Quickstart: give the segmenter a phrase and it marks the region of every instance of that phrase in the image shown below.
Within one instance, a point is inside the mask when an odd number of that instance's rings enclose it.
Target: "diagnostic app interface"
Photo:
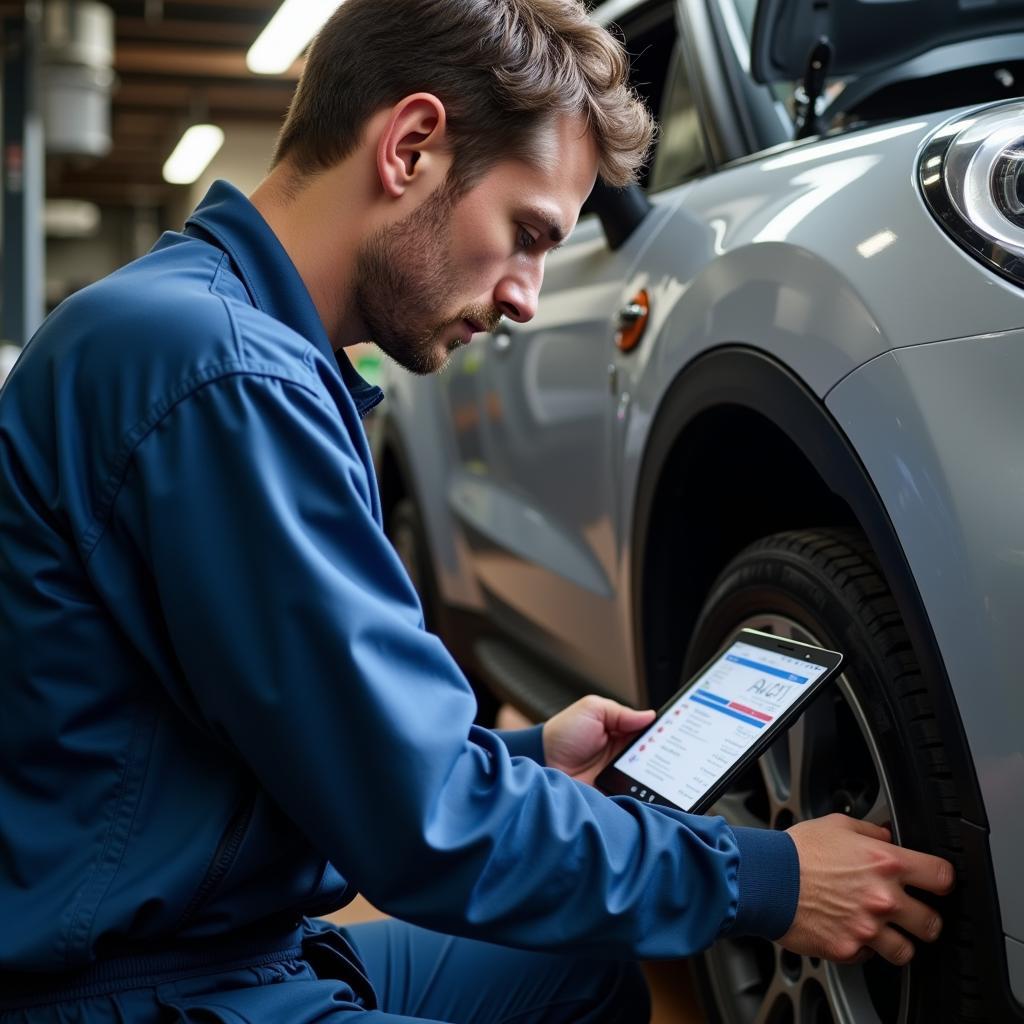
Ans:
[[[654,800],[653,791],[685,809],[693,807],[763,734],[763,730],[782,714],[825,672],[827,667],[738,641],[691,686],[614,765],[637,783],[628,790],[642,800]]]

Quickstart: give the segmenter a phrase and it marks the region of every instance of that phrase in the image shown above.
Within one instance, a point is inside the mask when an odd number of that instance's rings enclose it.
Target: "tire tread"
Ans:
[[[711,606],[724,585],[746,566],[763,563],[766,558],[792,563],[839,597],[869,639],[903,726],[903,736],[912,749],[912,763],[926,793],[934,852],[951,859],[961,876],[963,869],[963,848],[960,836],[960,809],[949,760],[932,703],[897,605],[866,537],[855,529],[822,528],[791,531],[763,538],[743,550],[722,573],[705,606]],[[955,907],[933,961],[941,975],[953,974],[952,997],[944,1005],[944,1019],[957,1024],[973,1024],[986,1020],[973,955],[974,909],[967,900],[954,893]]]

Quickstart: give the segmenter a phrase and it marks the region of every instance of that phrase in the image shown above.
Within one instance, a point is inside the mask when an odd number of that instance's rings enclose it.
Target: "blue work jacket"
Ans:
[[[646,957],[688,955],[729,930],[777,936],[789,926],[797,898],[798,866],[791,838],[611,798],[544,766],[539,729],[505,736],[474,726],[475,700],[463,675],[438,638],[425,630],[417,595],[382,529],[378,490],[360,418],[381,398],[331,346],[303,281],[273,232],[243,194],[223,182],[215,184],[182,233],[166,233],[149,254],[67,300],[45,321],[0,392],[0,971],[61,971],[152,942],[225,934],[268,919],[330,913],[361,892],[383,910],[426,927],[531,948]]]

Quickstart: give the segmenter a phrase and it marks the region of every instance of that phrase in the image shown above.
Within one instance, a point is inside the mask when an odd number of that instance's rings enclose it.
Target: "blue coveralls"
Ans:
[[[382,530],[378,491],[360,419],[380,398],[331,347],[302,280],[272,231],[244,195],[218,182],[181,233],[165,234],[150,254],[63,302],[30,343],[0,395],[0,1021],[338,1021],[369,1009],[456,1020],[592,1019],[615,1020],[612,1003],[633,984],[621,961],[686,955],[726,932],[779,936],[795,913],[799,867],[790,837],[606,797],[544,766],[539,730],[503,735],[473,726],[473,692],[438,638],[425,631],[417,596]],[[357,891],[394,916],[457,939],[391,925],[341,931],[310,919],[344,905]],[[554,958],[504,950],[467,938],[562,955]]]

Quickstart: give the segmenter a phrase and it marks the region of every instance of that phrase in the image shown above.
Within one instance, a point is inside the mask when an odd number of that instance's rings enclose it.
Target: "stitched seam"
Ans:
[[[62,958],[67,966],[71,966],[71,956],[73,951],[75,934],[80,916],[88,911],[83,906],[87,892],[95,887],[95,878],[107,858],[126,801],[130,775],[135,761],[134,754],[137,738],[142,728],[145,708],[141,707],[135,713],[131,734],[124,756],[124,760],[117,786],[117,793],[101,851],[91,867],[88,878],[79,889],[69,917],[69,922],[62,938]],[[88,932],[89,922],[84,926]]]
[[[222,252],[216,268],[210,282],[208,291],[214,295],[220,297],[220,293],[216,290],[222,276],[223,271],[228,259],[227,253]]]
[[[114,503],[124,484],[133,455],[150,434],[181,404],[207,387],[232,377],[243,376],[277,380],[303,389],[323,405],[322,397],[310,383],[289,376],[273,365],[258,364],[244,365],[237,360],[230,360],[212,366],[188,379],[167,398],[160,400],[149,413],[126,436],[120,453],[114,461],[114,465],[104,484],[98,510],[95,515],[93,524],[83,537],[82,546],[83,562],[87,566],[109,522]]]
[[[210,291],[223,305],[232,333],[236,358],[241,361],[244,357],[244,350],[243,337],[238,325],[229,297],[222,292],[215,290],[225,274],[230,273],[233,280],[237,280],[231,269],[230,258],[226,252],[222,252],[221,259],[214,279],[211,283]]]
[[[149,737],[145,747],[145,755],[135,759],[135,765],[141,768],[135,780],[135,798],[131,805],[130,812],[124,829],[120,853],[112,866],[107,884],[97,898],[92,912],[84,946],[88,949],[95,926],[95,913],[106,897],[123,864],[142,799],[142,793],[152,760],[152,748],[161,714],[157,706],[148,707],[148,714],[143,716],[143,723],[148,730]]]
[[[238,325],[234,312],[227,298],[222,295],[217,295],[223,305],[231,330],[236,356],[241,361],[244,357],[245,347],[243,341],[243,337]]]
[[[413,1015],[420,1016],[424,1011],[424,1007],[428,994],[432,991],[434,982],[440,974],[451,954],[455,941],[455,937],[449,935],[445,940],[442,953],[437,957],[432,970],[427,980],[421,987],[419,997],[416,1001],[412,1010]]]
[[[219,232],[215,232],[203,222],[202,217],[192,219],[216,239],[233,261],[238,273],[247,289],[254,298],[256,307],[262,311],[266,311],[267,305],[247,273],[243,262],[239,257],[233,246]]]

